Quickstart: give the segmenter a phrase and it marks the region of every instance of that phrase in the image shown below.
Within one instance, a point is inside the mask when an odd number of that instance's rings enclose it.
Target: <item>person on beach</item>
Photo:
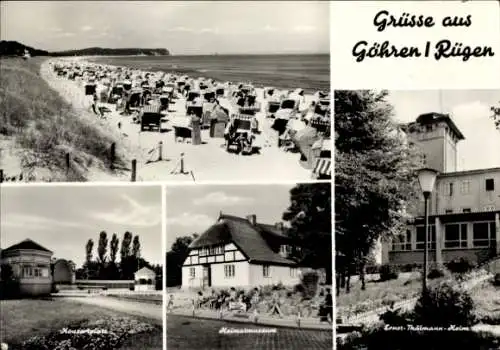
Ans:
[[[201,124],[200,126],[201,120],[202,119],[193,112],[192,111],[189,117],[190,117],[190,122],[192,130],[191,134],[192,138],[192,144],[195,145],[199,145],[202,143],[201,138]]]

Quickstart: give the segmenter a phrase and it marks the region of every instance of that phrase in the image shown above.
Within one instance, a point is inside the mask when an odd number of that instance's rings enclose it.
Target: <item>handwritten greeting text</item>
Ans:
[[[434,43],[430,41],[425,41],[422,45],[418,46],[394,45],[388,40],[381,42],[369,42],[365,40],[358,41],[352,48],[352,54],[355,58],[357,62],[362,62],[368,58],[433,58],[437,60],[452,58],[461,58],[464,63],[472,58],[488,57],[492,57],[496,54],[491,46],[469,45],[459,41],[455,41],[448,39],[442,39]],[[373,19],[373,24],[378,32],[383,32],[391,28],[433,28],[436,24],[435,19],[431,16],[420,14],[412,14],[404,12],[399,16],[395,16],[387,11],[383,10],[377,13]],[[445,16],[440,22],[442,26],[447,28],[456,27],[470,27],[472,24],[472,15],[465,16]]]

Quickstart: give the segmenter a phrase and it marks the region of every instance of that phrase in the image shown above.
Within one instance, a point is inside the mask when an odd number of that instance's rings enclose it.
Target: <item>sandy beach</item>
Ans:
[[[173,121],[186,115],[184,98],[174,99],[162,127],[162,132],[148,131],[140,132],[140,125],[133,123],[131,116],[121,115],[113,104],[99,103],[112,111],[105,114],[105,119],[100,119],[95,115],[90,114],[107,132],[115,133],[120,141],[116,146],[116,151],[129,161],[137,159],[137,181],[171,181],[182,182],[205,181],[243,182],[247,181],[258,182],[306,181],[312,179],[312,171],[300,164],[300,154],[287,152],[277,147],[277,133],[271,129],[272,122],[262,110],[256,115],[261,133],[256,137],[255,145],[261,148],[257,154],[241,155],[226,152],[223,138],[209,138],[209,130],[201,130],[202,145],[193,145],[188,142],[176,142],[173,130]],[[91,97],[85,96],[84,82],[58,77],[51,67],[53,60],[46,60],[41,67],[41,75],[53,89],[57,91],[81,114],[91,113]],[[120,171],[115,176],[99,174],[89,174],[89,181],[130,180],[130,171]],[[184,154],[184,174],[179,173],[181,154]],[[258,98],[263,95],[263,89],[256,89]],[[160,141],[162,145],[162,153],[160,161],[159,150]],[[86,57],[78,57],[77,61],[85,62]],[[310,100],[313,96],[306,96],[306,100]],[[73,58],[65,60],[76,60]]]

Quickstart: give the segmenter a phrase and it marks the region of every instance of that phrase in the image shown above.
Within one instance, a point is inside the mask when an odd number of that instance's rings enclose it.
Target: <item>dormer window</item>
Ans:
[[[280,255],[286,257],[290,255],[292,251],[292,247],[288,245],[281,245],[280,248]]]

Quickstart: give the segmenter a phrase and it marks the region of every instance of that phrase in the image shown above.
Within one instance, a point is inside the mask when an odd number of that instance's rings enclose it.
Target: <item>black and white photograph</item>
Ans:
[[[336,294],[337,349],[378,349],[383,342],[385,349],[442,349],[447,348],[496,349],[500,344],[500,175],[500,90],[419,90],[411,91],[389,90],[340,90],[334,92],[335,114],[335,258]]]
[[[306,181],[331,178],[329,15],[329,3],[325,1],[135,1],[2,1],[1,6],[1,89],[0,167],[3,181],[18,182],[91,181],[222,181],[229,182]]]
[[[331,213],[331,185],[327,183],[282,185],[190,185],[166,186],[166,226],[166,275],[167,349],[331,349],[333,344],[332,238]]]
[[[1,320],[0,335],[2,349],[163,349],[163,290],[162,215],[161,186],[101,186],[49,186],[1,187],[0,259],[1,265],[0,298]]]

